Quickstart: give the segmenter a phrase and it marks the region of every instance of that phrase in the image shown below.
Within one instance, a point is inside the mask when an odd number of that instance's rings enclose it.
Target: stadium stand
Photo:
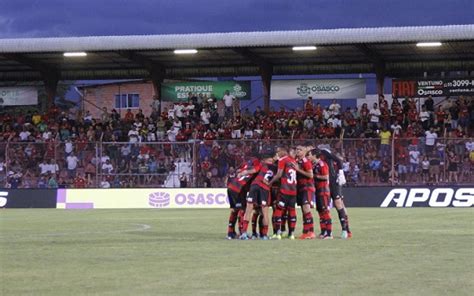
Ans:
[[[53,107],[47,113],[1,114],[0,180],[6,187],[15,188],[75,187],[157,187],[202,186],[210,183],[214,187],[224,186],[223,181],[230,167],[236,167],[244,157],[271,151],[277,143],[328,145],[345,157],[344,167],[350,187],[365,184],[403,184],[474,183],[474,100],[469,97],[451,98],[436,107],[429,99],[420,107],[415,99],[395,100],[389,105],[383,96],[372,106],[342,110],[337,101],[325,107],[309,99],[301,109],[289,110],[282,108],[266,114],[258,107],[254,113],[249,111],[219,112],[218,101],[192,95],[186,103],[175,103],[173,108],[160,113],[155,109],[149,114],[128,112],[121,118],[115,110],[104,110],[100,118],[92,118],[90,114],[68,113]]]

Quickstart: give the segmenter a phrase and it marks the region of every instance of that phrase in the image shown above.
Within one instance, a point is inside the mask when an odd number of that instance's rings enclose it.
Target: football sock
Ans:
[[[234,210],[233,209],[230,213],[229,217],[228,228],[227,232],[230,233],[235,233],[235,226],[237,219],[237,212]]]
[[[337,209],[338,216],[340,221],[341,227],[343,231],[347,231],[347,215],[345,209],[346,208],[340,208],[342,209]]]
[[[304,213],[303,218],[303,233],[313,232],[314,230],[312,213],[310,212],[306,213]]]
[[[253,234],[257,233],[257,222],[259,215],[259,213],[254,211],[253,215],[252,216],[252,222],[251,220],[252,226],[252,232]]]
[[[289,208],[289,234],[293,234],[295,230],[297,220],[296,209],[294,208]]]
[[[332,233],[332,221],[329,210],[324,213],[324,220],[326,233],[327,235],[331,235]]]

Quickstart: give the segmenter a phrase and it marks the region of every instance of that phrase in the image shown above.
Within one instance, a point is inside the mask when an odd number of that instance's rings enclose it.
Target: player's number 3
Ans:
[[[296,178],[297,175],[296,170],[292,169],[289,169],[288,172],[289,173],[288,184],[296,184],[297,179]]]

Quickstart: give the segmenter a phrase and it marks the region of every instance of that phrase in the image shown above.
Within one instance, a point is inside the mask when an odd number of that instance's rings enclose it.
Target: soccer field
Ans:
[[[51,210],[0,210],[0,295],[388,295],[470,295],[474,289],[474,209],[432,208],[390,209],[352,208],[349,212],[354,237],[350,240],[270,241],[225,241],[227,210],[99,210],[73,211]],[[334,211],[336,234],[340,234],[337,216]]]

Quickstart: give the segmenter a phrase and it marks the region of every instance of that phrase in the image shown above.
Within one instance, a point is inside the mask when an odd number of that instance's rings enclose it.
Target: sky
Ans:
[[[474,0],[316,0],[293,0],[289,1],[275,0],[141,0],[0,0],[0,38],[54,37],[120,35],[170,34],[193,33],[251,31],[292,30],[397,26],[443,25],[454,24],[474,24]]]

